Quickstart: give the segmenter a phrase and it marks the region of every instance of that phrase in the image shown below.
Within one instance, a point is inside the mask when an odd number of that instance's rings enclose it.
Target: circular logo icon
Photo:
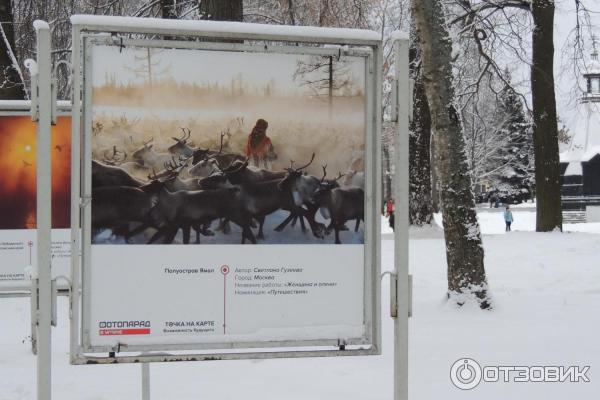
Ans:
[[[480,365],[475,360],[468,358],[463,358],[456,361],[451,367],[450,376],[452,383],[458,388],[462,390],[469,390],[473,389],[481,382],[482,376],[482,370]]]
[[[228,266],[227,265],[223,265],[220,270],[223,275],[227,275],[228,274],[230,270]]]

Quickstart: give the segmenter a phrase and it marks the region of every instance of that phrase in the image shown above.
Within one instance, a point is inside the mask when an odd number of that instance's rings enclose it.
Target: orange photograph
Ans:
[[[0,169],[2,173],[0,177],[0,207],[5,211],[0,218],[0,229],[34,229],[36,225],[36,125],[28,114],[15,116],[0,116]],[[71,131],[70,117],[59,117],[57,124],[52,130],[52,228],[68,228],[70,224],[70,146]]]

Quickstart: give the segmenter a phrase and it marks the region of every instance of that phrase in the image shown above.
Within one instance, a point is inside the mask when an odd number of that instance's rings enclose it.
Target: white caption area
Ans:
[[[35,229],[14,229],[12,230],[0,230],[0,283],[5,283],[21,281],[29,279],[27,275],[27,270],[37,265],[37,238]],[[52,229],[52,277],[61,276],[70,276],[70,229]]]
[[[224,245],[187,246],[183,245],[154,246],[140,245],[93,245],[91,261],[90,316],[90,343],[92,347],[126,345],[222,343],[340,339],[355,339],[364,337],[364,245],[258,245],[254,246]]]

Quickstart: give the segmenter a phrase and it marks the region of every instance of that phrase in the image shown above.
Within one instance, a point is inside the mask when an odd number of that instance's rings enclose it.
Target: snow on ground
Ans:
[[[505,234],[505,225],[503,217],[504,208],[488,208],[487,206],[481,207],[478,207],[478,218],[480,225],[482,234]],[[511,228],[513,232],[518,231],[534,232],[536,224],[536,212],[531,203],[525,203],[511,207],[514,220]],[[585,223],[581,224],[567,223],[563,225],[564,232],[577,232],[600,233],[600,223]],[[435,222],[438,226],[442,227],[442,215],[439,213],[434,215]]]
[[[522,223],[522,230],[504,234],[501,214],[480,209],[479,213],[484,235],[487,274],[494,300],[494,310],[485,312],[467,307],[460,309],[445,302],[446,269],[444,247],[441,231],[435,228],[412,229],[410,247],[411,272],[414,277],[414,316],[410,322],[410,399],[565,399],[593,399],[600,393],[600,343],[597,339],[600,326],[600,268],[597,263],[600,250],[600,228],[589,223],[576,226],[595,233],[532,233],[531,215],[515,211],[515,229]],[[153,399],[234,399],[289,400],[312,399],[341,400],[392,400],[392,321],[388,316],[388,280],[382,285],[383,325],[383,356],[341,358],[156,364],[151,365]],[[109,400],[140,398],[140,365],[74,366],[68,365],[68,336],[67,299],[59,298],[59,326],[53,330],[53,369],[54,399]],[[0,299],[0,400],[35,399],[35,360],[29,351],[28,333],[29,307],[27,299]],[[463,357],[470,357],[485,365],[589,365],[591,382],[567,384],[513,383],[483,383],[473,391],[461,391],[450,384],[449,372],[452,362]],[[384,271],[393,268],[393,236],[385,225],[382,247]]]

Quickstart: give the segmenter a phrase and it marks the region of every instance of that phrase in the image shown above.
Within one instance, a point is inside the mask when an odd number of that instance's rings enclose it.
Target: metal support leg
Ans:
[[[31,277],[30,302],[30,310],[31,332],[31,349],[33,354],[37,356],[37,327],[38,319],[37,321],[38,311],[38,279],[35,277]]]
[[[37,142],[37,210],[36,214],[37,236],[37,272],[38,280],[37,323],[38,343],[37,366],[37,400],[51,400],[51,321],[52,317],[51,262],[51,108],[51,42],[49,25],[45,22],[37,20],[33,23],[37,36],[37,92],[39,108],[38,113]]]
[[[143,363],[141,364],[142,372],[142,400],[150,400],[150,367],[149,363]]]
[[[395,297],[397,308],[397,315],[394,320],[394,400],[408,400],[408,319],[410,312],[408,264],[409,239],[408,235],[409,181],[409,161],[408,140],[412,93],[410,89],[409,79],[408,38],[395,38],[394,43],[396,78],[393,103],[395,107],[393,113],[397,131],[395,138],[395,162],[394,185],[395,217],[395,262],[394,267]]]

